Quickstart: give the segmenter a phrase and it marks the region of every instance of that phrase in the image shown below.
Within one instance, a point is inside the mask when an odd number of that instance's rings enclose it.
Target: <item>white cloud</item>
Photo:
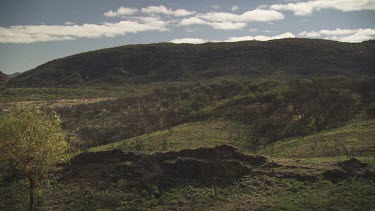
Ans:
[[[181,21],[180,21],[178,25],[180,26],[199,25],[206,25],[210,26],[215,29],[224,30],[230,30],[241,29],[245,27],[246,27],[246,23],[236,22],[222,21],[224,22],[210,22],[196,17],[192,17],[190,18],[184,19]]]
[[[159,14],[170,15],[178,17],[193,15],[197,12],[193,11],[191,11],[183,9],[179,9],[173,10],[168,8],[163,5],[159,5],[161,6],[151,6],[144,8],[141,9],[142,12],[150,14]]]
[[[238,5],[234,5],[231,9],[233,11],[235,11],[239,9],[239,6]]]
[[[344,42],[359,42],[371,39],[375,39],[375,29],[353,29],[355,30],[347,29],[337,29],[333,30],[322,30],[313,33],[319,34],[319,36],[323,36],[323,38],[333,40]],[[198,38],[184,38],[171,40],[171,42],[176,43],[192,43],[196,44],[210,42],[229,42],[248,41],[252,40],[265,41],[277,39],[294,38],[297,36],[290,32],[286,32],[278,35],[272,36],[261,35],[253,36],[229,37],[231,38],[224,40],[209,40]],[[306,37],[308,34],[313,32],[307,32],[305,31],[298,34],[298,36],[302,37]]]
[[[165,5],[160,5],[158,6],[151,6],[139,9],[135,8],[120,7],[117,11],[113,11],[111,10],[105,13],[104,12],[104,16],[110,17],[114,17],[132,15],[140,11],[144,13],[151,14],[161,14],[174,16],[179,17],[193,15],[197,12],[183,9],[179,9],[173,10],[164,6]]]
[[[218,5],[211,5],[211,9],[212,8],[216,10],[220,8],[220,6]]]
[[[363,29],[362,28],[356,29],[342,29],[336,28],[338,29],[330,30],[310,31],[311,32],[304,31],[298,34],[298,35],[302,37],[317,38],[321,38],[340,41],[345,42],[359,42],[372,39],[375,39],[375,29],[369,29],[371,28]]]
[[[247,24],[246,23],[236,22],[237,23],[233,22],[223,21],[225,22],[211,22],[209,25],[215,29],[224,30],[235,30],[245,28]]]
[[[176,43],[185,43],[198,44],[207,42],[209,41],[204,39],[198,38],[182,38],[178,39],[174,39],[169,42]]]
[[[277,4],[269,6],[270,9],[277,10],[281,10],[292,11],[295,15],[302,16],[309,15],[313,13],[314,11],[318,11],[322,9],[334,9],[339,10],[345,12],[355,11],[368,10],[375,10],[375,0],[309,0],[311,1],[298,2],[294,3],[282,4]],[[264,6],[261,7],[264,8]]]
[[[104,23],[100,25],[96,24],[70,25],[25,25],[5,27],[0,27],[0,43],[29,43],[62,40],[71,40],[79,38],[88,38],[111,37],[122,35],[129,33],[135,33],[149,31],[163,31],[167,30],[167,23],[163,21],[154,19],[155,20],[138,21],[122,21],[115,23]]]
[[[74,23],[72,22],[64,22],[64,25],[74,25]]]
[[[256,36],[249,36],[235,37],[231,37],[227,40],[224,41],[226,42],[233,42],[242,41],[253,40],[266,41],[275,39],[292,38],[296,36],[293,33],[289,32],[278,35],[274,36],[266,36],[262,35]]]
[[[280,20],[284,19],[284,15],[281,13],[277,11],[273,10],[256,9],[254,10],[248,11],[242,14],[238,15],[238,14],[222,12],[211,12],[203,14],[198,14],[196,17],[209,21],[220,21],[241,22],[264,22]]]
[[[298,34],[299,36],[308,37],[319,37],[323,35],[333,36],[336,35],[346,35],[353,34],[359,30],[360,29],[351,30],[353,29],[340,29],[338,28],[334,30],[327,30],[313,31],[309,31],[311,32],[304,31]]]
[[[375,39],[375,29],[361,29],[363,30],[359,30],[353,34],[346,36],[342,36],[337,40],[344,42],[359,42],[372,39]]]
[[[111,10],[105,13],[104,12],[104,16],[109,17],[116,17],[121,16],[132,15],[138,12],[138,9],[136,8],[130,8],[124,7],[120,7],[117,11],[113,11]]]
[[[228,38],[230,39],[224,40],[209,40],[198,38],[186,38],[174,39],[169,42],[176,43],[188,43],[197,44],[209,42],[228,42],[247,41],[251,40],[266,41],[276,39],[291,38],[296,36],[293,33],[289,32],[274,36],[262,36],[264,35],[256,36],[252,36],[232,37]]]
[[[280,20],[284,19],[284,15],[278,11],[270,10],[257,9],[255,10],[251,10],[239,15],[238,14],[222,12],[211,12],[203,14],[198,14],[193,17],[183,19],[179,22],[178,26],[201,25],[206,25],[210,26],[215,29],[226,30],[242,29],[246,26],[248,22],[266,22],[271,21]]]

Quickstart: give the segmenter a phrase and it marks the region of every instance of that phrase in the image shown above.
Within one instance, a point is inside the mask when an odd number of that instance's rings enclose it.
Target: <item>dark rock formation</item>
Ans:
[[[120,150],[116,150],[101,152],[92,152],[80,154],[72,159],[69,165],[65,167],[64,177],[113,177],[109,179],[118,179],[121,177],[132,178],[138,180],[151,180],[158,177],[167,176],[186,178],[219,177],[231,177],[229,178],[239,177],[250,173],[253,168],[257,168],[268,163],[266,157],[255,155],[249,155],[239,152],[233,147],[225,145],[221,145],[214,148],[203,148],[182,150],[177,152],[157,153],[149,155],[146,154],[124,153]]]
[[[355,158],[350,159],[342,162],[338,162],[336,165],[340,168],[338,169],[331,169],[327,170],[322,174],[324,178],[330,180],[334,182],[336,182],[354,177],[363,177],[369,179],[375,179],[375,173],[374,169],[369,166],[369,164],[362,162]]]

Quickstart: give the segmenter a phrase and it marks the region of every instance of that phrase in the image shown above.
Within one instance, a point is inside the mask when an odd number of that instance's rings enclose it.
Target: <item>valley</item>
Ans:
[[[48,172],[49,179],[41,181],[36,191],[37,210],[321,210],[375,210],[375,90],[374,65],[375,49],[374,40],[358,43],[345,43],[323,40],[293,39],[283,39],[264,42],[254,41],[231,43],[209,43],[198,45],[162,43],[158,44],[132,45],[84,53],[52,61],[7,80],[0,88],[0,114],[4,114],[16,107],[31,109],[35,108],[59,116],[66,141],[70,144],[69,162],[56,164],[57,169]],[[3,166],[0,176],[0,210],[25,210],[28,205],[28,185],[26,176],[9,166]]]

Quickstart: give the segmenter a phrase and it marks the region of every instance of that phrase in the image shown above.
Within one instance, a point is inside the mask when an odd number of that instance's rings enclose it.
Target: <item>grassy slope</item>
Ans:
[[[234,139],[231,135],[231,126],[228,122],[222,121],[208,121],[204,122],[187,123],[172,128],[168,130],[159,131],[125,140],[100,146],[87,150],[92,152],[99,151],[105,151],[117,148],[126,151],[139,151],[150,152],[189,149],[203,147],[210,147],[222,144],[228,144],[237,145]]]
[[[262,149],[257,153],[277,158],[293,158],[315,160],[318,162],[324,158],[331,157],[332,162],[344,159],[351,156],[365,158],[372,158],[375,150],[375,119],[369,121],[355,122],[341,128],[321,132],[317,134],[279,141]],[[243,151],[247,151],[244,147],[243,142],[239,142],[236,136],[236,129],[234,125],[223,120],[221,121],[212,121],[189,123],[177,126],[167,130],[155,132],[113,143],[92,148],[87,151],[102,151],[111,150],[116,148],[128,151],[141,151],[152,152],[159,151],[178,150],[190,148],[207,147],[223,144],[230,144],[238,147]]]
[[[91,181],[80,177],[75,180],[56,183],[52,181],[51,186],[40,191],[38,197],[38,205],[42,210],[61,209],[73,210],[82,209],[157,210],[168,210],[172,209],[181,210],[240,210],[244,209],[261,210],[371,210],[375,208],[375,184],[373,180],[357,179],[347,180],[336,183],[324,180],[320,180],[316,182],[303,181],[287,178],[279,178],[262,175],[253,175],[230,181],[215,181],[177,180],[175,185],[171,187],[162,187],[157,183],[134,185],[129,184],[124,179],[114,183],[107,183],[103,181]],[[180,125],[169,130],[156,132],[119,142],[90,149],[92,151],[110,150],[114,148],[149,152],[154,151],[175,150],[205,146],[211,146],[223,143],[236,144],[240,147],[231,134],[232,128],[224,121],[208,121]],[[346,144],[352,144],[356,146],[372,146],[374,134],[374,120],[352,124],[336,130],[325,131],[315,135],[278,142],[274,144],[273,157],[289,165],[298,165],[308,161],[314,165],[329,166],[334,162],[348,158],[334,156],[329,159],[325,158],[327,152],[316,147],[311,149],[311,142],[316,139],[324,146],[338,140],[344,140]],[[0,205],[0,209],[12,207],[20,209],[27,206],[27,188],[26,183],[19,182],[2,186],[1,197],[6,200]],[[264,149],[259,153],[268,154],[270,149]],[[163,140],[167,140],[167,147],[163,146]],[[286,153],[290,153],[291,158],[286,158]],[[292,171],[299,171],[297,168]]]
[[[273,144],[260,151],[261,154],[279,158],[298,158],[299,162],[309,163],[313,163],[336,162],[348,159],[348,157],[356,157],[370,163],[375,163],[374,151],[375,149],[375,120],[369,120],[371,121],[355,122],[344,127],[332,130],[319,132],[320,133],[298,138],[293,138],[289,140],[280,141]]]
[[[43,101],[71,100],[76,99],[99,98],[117,97],[122,98],[140,96],[151,93],[155,89],[184,86],[198,82],[204,83],[215,82],[219,82],[225,80],[234,80],[239,79],[238,77],[227,77],[223,78],[219,78],[195,81],[191,82],[159,82],[144,84],[129,84],[123,85],[99,85],[91,86],[73,87],[51,88],[6,88],[0,87],[0,104],[5,104],[15,102],[41,101],[41,103],[46,103]],[[244,79],[244,77],[239,78]]]
[[[321,209],[350,210],[370,210],[375,208],[375,183],[370,180],[357,179],[334,183],[324,180],[316,182],[303,182],[292,179],[283,179],[265,176],[252,176],[243,178],[230,185],[194,185],[194,183],[183,184],[165,191],[160,198],[154,198],[147,187],[139,191],[145,195],[137,195],[140,199],[139,204],[127,203],[124,208],[129,209],[139,208],[160,210],[173,208],[188,209],[192,207],[199,210],[229,210],[246,209],[250,208],[256,210],[313,210]],[[260,150],[259,153],[271,156],[276,160],[288,165],[296,165],[329,166],[334,163],[348,159],[345,152],[343,146],[350,150],[351,155],[374,165],[374,155],[370,153],[374,146],[375,128],[375,120],[366,121],[353,123],[341,128],[322,132],[314,135],[277,142],[265,149]],[[163,151],[160,141],[165,139],[169,143],[168,150],[178,150],[184,148],[191,148],[203,146],[210,146],[225,143],[242,147],[233,137],[233,129],[224,122],[201,122],[197,123],[180,125],[169,131],[162,131],[115,143],[115,144],[92,148],[91,151],[109,150],[115,148],[137,150],[137,141],[144,143],[142,151]]]
[[[27,101],[53,101],[65,99],[73,99],[96,98],[121,97],[130,97],[142,95],[151,92],[155,88],[171,85],[174,83],[166,84],[158,84],[141,85],[112,86],[94,86],[90,87],[70,88],[8,88],[0,89],[0,103],[20,102]]]
[[[107,183],[103,181],[93,181],[82,179],[61,183],[52,182],[49,188],[38,189],[37,202],[39,210],[118,210],[249,210],[369,210],[373,210],[375,206],[375,181],[362,179],[346,180],[335,184],[325,180],[314,182],[304,182],[291,179],[270,177],[261,175],[244,177],[240,179],[227,181],[215,181],[178,180],[173,187],[160,187],[158,183],[133,185],[129,184],[123,179],[115,183]],[[0,210],[21,210],[27,208],[27,182],[17,182],[2,188],[0,196]]]

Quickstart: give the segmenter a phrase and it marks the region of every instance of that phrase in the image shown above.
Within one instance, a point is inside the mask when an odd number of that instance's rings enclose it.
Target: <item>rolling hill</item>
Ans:
[[[0,71],[0,83],[2,83],[6,81],[6,79],[7,81],[9,77],[7,77],[9,76]]]
[[[77,54],[48,62],[23,73],[12,79],[7,83],[9,87],[52,87],[109,84],[120,84],[160,82],[171,81],[183,81],[212,78],[226,76],[236,76],[259,77],[266,76],[279,77],[306,77],[339,75],[356,76],[373,76],[375,64],[375,41],[368,41],[360,43],[344,43],[335,41],[293,38],[289,39],[273,40],[265,42],[259,41],[230,42],[224,43],[186,44],[159,43],[155,44],[129,45]]]

